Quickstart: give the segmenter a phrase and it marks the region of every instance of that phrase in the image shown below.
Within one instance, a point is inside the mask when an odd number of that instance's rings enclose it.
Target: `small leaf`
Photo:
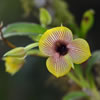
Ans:
[[[83,17],[81,23],[81,33],[79,33],[83,36],[81,37],[85,37],[87,33],[91,28],[93,26],[94,20],[94,10],[90,9],[91,10],[87,10],[83,15]]]
[[[41,26],[37,24],[22,22],[21,24],[20,22],[18,23],[11,24],[6,27],[3,28],[2,31],[5,38],[13,36],[28,36],[32,38],[32,37],[36,38],[38,35],[43,34],[46,30],[46,28],[44,28]]]
[[[93,65],[99,62],[100,62],[100,51],[94,51],[96,52],[92,53],[92,57],[88,60],[88,65],[87,66],[86,73],[89,74],[90,73],[92,68],[93,68]]]
[[[94,51],[96,52],[92,53],[92,56],[88,61],[86,72],[86,75],[90,80],[92,76],[91,74],[91,71],[93,67],[93,65],[99,62],[100,64],[100,51]]]
[[[51,24],[52,19],[51,16],[48,11],[44,8],[40,8],[40,22],[43,27],[45,27],[50,24]]]
[[[88,62],[86,70],[86,76],[91,84],[90,83],[90,87],[93,87],[94,85],[94,78],[92,72],[93,65],[97,64],[95,63],[100,63],[100,51],[96,51],[92,53],[92,57],[88,60]]]
[[[75,100],[79,99],[83,97],[87,97],[87,96],[84,92],[80,91],[74,91],[76,92],[71,92],[69,93],[65,96],[64,96],[63,100]]]

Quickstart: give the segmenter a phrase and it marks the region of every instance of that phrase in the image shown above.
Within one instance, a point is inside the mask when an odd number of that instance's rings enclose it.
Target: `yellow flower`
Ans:
[[[19,71],[19,70],[24,64],[24,60],[26,56],[26,53],[24,47],[17,47],[19,48],[15,48],[9,51],[5,54],[4,55],[3,60],[5,61],[5,65],[6,69],[5,68],[6,72],[7,72],[13,75],[18,71]]]
[[[38,45],[38,43],[33,43],[31,44],[30,44],[25,47],[18,47],[11,50],[4,54],[3,59],[4,61],[5,59],[5,63],[6,71],[7,72],[13,75],[18,71],[20,70],[18,69],[21,69],[24,64],[26,56],[27,58],[28,51],[32,49],[33,48],[37,47]]]
[[[78,38],[73,40],[73,36],[71,30],[66,27],[60,26],[62,27],[58,27],[47,30],[40,39],[39,44],[39,48],[42,53],[47,56],[49,56],[49,57],[46,62],[47,68],[49,72],[50,72],[57,77],[59,77],[63,76],[69,72],[71,68],[72,66],[73,68],[73,63],[78,64],[80,64],[87,60],[91,55],[90,49],[88,44],[84,39]]]
[[[6,72],[7,72],[13,75],[18,71],[19,71],[19,70],[24,64],[24,58],[12,57],[6,57],[4,58],[5,62]]]

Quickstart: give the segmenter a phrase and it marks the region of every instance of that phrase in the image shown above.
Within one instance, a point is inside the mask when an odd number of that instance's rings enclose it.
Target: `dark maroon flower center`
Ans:
[[[62,56],[66,55],[68,51],[67,44],[65,42],[61,41],[57,41],[55,44],[55,51],[61,55]]]

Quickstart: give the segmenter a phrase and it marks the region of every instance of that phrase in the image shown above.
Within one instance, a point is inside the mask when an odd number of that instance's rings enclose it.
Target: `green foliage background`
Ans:
[[[38,41],[40,37],[44,32],[46,29],[51,27],[63,25],[68,27],[73,31],[74,35],[79,37],[86,38],[88,32],[92,27],[94,20],[94,13],[89,13],[92,11],[88,10],[83,14],[83,16],[79,26],[76,21],[75,17],[69,10],[69,5],[68,5],[66,0],[46,0],[43,4],[39,6],[39,3],[37,6],[35,0],[0,0],[0,21],[4,21],[4,26],[3,31],[6,38],[17,46],[25,46],[28,44],[33,43],[33,41]],[[32,56],[27,58],[27,61],[24,66],[16,75],[12,77],[7,73],[5,71],[4,63],[5,62],[1,61],[3,54],[9,50],[11,49],[0,40],[0,99],[5,100],[41,100],[62,100],[62,98],[67,92],[68,94],[69,95],[65,96],[64,100],[73,100],[76,98],[86,97],[86,96],[83,91],[73,92],[70,94],[69,90],[70,91],[69,87],[71,87],[69,83],[68,82],[68,77],[64,77],[60,79],[56,79],[50,74],[48,72],[45,65],[45,58],[38,57]],[[89,79],[89,83],[91,80],[91,77],[95,74],[92,74],[93,66],[95,62],[100,60],[99,57],[99,52],[95,53],[97,54],[93,53],[93,57],[88,61],[88,67],[86,72],[85,75],[83,70],[81,71],[80,67],[77,67],[77,68],[74,73],[80,81],[82,78],[82,80],[79,84],[79,85],[82,83],[83,88],[85,83],[85,86],[87,86],[87,82],[85,81],[83,76],[85,76]],[[42,13],[42,16],[47,15],[47,19],[46,21],[50,20],[49,25],[47,22],[43,23],[44,19],[40,23],[40,9],[38,8],[46,8],[48,12],[49,12],[51,16],[50,17],[47,13],[45,14]],[[86,23],[85,22],[84,17],[88,17],[88,24]],[[91,86],[91,87],[94,86],[94,79],[92,79],[93,80]],[[42,28],[39,24],[43,26]],[[45,27],[44,26],[44,25],[41,24],[45,24]],[[19,23],[16,22],[21,22]],[[27,22],[25,23],[22,22]],[[16,23],[14,24],[11,23]],[[38,23],[36,24],[33,23]],[[87,74],[90,73],[89,75]],[[68,99],[65,98],[70,98]]]

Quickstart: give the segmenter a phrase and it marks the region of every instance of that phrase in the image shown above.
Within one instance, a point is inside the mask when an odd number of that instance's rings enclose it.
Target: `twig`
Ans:
[[[0,25],[0,34],[1,38],[5,44],[9,46],[11,48],[16,48],[16,46],[6,39],[4,37],[2,32],[3,24],[2,22]]]

